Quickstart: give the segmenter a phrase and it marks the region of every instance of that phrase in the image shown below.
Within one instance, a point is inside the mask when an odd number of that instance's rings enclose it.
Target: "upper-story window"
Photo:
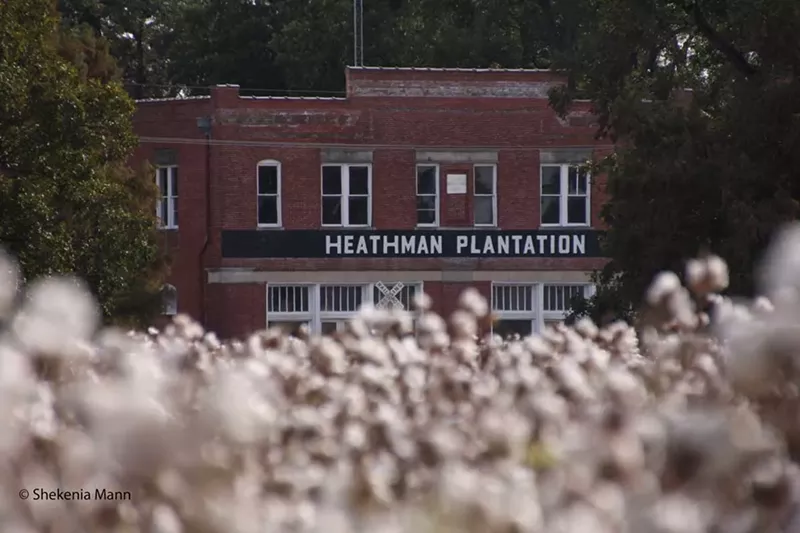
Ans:
[[[437,226],[439,222],[439,167],[436,165],[417,165],[416,172],[416,194],[417,226]]]
[[[473,171],[473,222],[475,226],[494,226],[497,224],[496,165],[475,165]]]
[[[546,226],[588,226],[590,221],[590,176],[577,165],[562,164],[558,165],[541,165],[541,225]]]
[[[157,208],[157,216],[159,220],[160,227],[167,229],[174,229],[178,227],[178,165],[156,166],[156,177],[159,190],[159,196]]]
[[[257,195],[258,227],[275,227],[281,225],[281,203],[280,199],[281,189],[281,166],[278,161],[270,160],[266,160],[258,163],[257,168]]]
[[[371,166],[362,164],[324,164],[322,168],[322,226],[341,226],[346,227],[371,225]]]

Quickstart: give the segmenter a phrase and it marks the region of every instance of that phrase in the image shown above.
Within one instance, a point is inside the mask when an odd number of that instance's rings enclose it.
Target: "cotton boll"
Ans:
[[[648,289],[646,296],[646,300],[649,305],[656,306],[668,296],[679,290],[681,286],[679,278],[673,272],[663,272],[658,274]]]
[[[782,289],[800,289],[800,223],[795,222],[786,226],[775,234],[773,241],[762,260],[757,273],[762,293],[770,298]]]
[[[427,312],[431,307],[433,302],[430,296],[423,292],[418,292],[414,297],[413,302],[413,306],[414,310],[421,312]]]
[[[59,355],[63,353],[62,347],[66,341],[88,339],[94,332],[98,322],[99,316],[94,300],[81,282],[71,278],[47,278],[34,284],[29,290],[26,301],[20,313],[14,320],[13,331],[23,346],[31,352],[52,355]]]
[[[486,317],[489,312],[489,306],[487,301],[475,288],[470,288],[461,293],[458,303],[460,308],[480,318]]]

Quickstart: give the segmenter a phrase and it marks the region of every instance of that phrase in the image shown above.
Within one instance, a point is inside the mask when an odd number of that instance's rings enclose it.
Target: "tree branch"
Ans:
[[[684,10],[693,17],[694,22],[700,32],[709,42],[713,47],[724,55],[733,65],[736,69],[749,79],[758,74],[758,70],[748,62],[742,53],[731,43],[725,40],[711,25],[703,13],[697,0],[689,4],[685,5]]]

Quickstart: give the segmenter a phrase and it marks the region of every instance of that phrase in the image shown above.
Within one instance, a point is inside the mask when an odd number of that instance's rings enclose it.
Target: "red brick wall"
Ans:
[[[208,326],[221,338],[243,338],[256,331],[264,329],[266,325],[266,284],[209,284],[207,292],[208,318]]]
[[[145,159],[154,165],[153,155],[157,149],[173,149],[177,152],[178,175],[178,208],[179,230],[164,230],[166,245],[171,261],[171,272],[167,280],[178,290],[178,310],[199,320],[203,319],[201,285],[204,281],[204,272],[200,264],[200,254],[206,235],[205,201],[206,155],[205,137],[197,125],[197,118],[211,114],[210,99],[209,100],[157,101],[141,104],[134,118],[134,130],[143,140],[133,155],[130,166],[137,169]],[[152,137],[169,137],[173,142],[149,142]],[[191,142],[175,142],[175,139],[187,139]]]
[[[589,270],[600,267],[604,261],[590,258],[432,259],[331,259],[249,260],[221,259],[220,234],[221,229],[251,229],[257,225],[256,164],[263,159],[277,159],[282,165],[282,222],[285,229],[311,229],[320,227],[321,147],[345,145],[373,150],[373,226],[379,229],[412,229],[416,226],[415,193],[415,150],[450,149],[497,151],[498,226],[502,229],[536,229],[539,224],[539,150],[563,147],[595,147],[597,152],[608,150],[594,139],[595,127],[587,120],[559,120],[544,98],[484,98],[354,97],[347,99],[267,99],[239,98],[237,87],[216,87],[210,99],[140,102],[134,121],[135,132],[144,139],[131,164],[150,159],[157,148],[173,148],[178,151],[180,229],[168,238],[174,254],[171,282],[178,290],[179,311],[203,320],[203,298],[200,287],[207,268],[245,266],[273,270],[432,270],[453,268],[491,270]],[[263,285],[210,285],[205,295],[209,323],[226,336],[264,325]],[[452,82],[521,84],[557,81],[551,73],[497,73],[389,71],[347,71],[352,84],[366,86],[378,79],[387,87],[404,91],[419,80],[436,80],[452,86]],[[440,165],[440,224],[445,227],[468,227],[472,225],[472,164]],[[214,120],[211,153],[211,242],[203,265],[199,256],[206,238],[205,193],[205,141],[196,118],[211,115]],[[468,194],[447,196],[446,176],[449,171],[468,174]],[[603,176],[594,179],[592,194],[592,222],[599,225],[599,209],[605,199]],[[443,292],[457,290],[445,284]],[[446,302],[456,293],[443,295]]]

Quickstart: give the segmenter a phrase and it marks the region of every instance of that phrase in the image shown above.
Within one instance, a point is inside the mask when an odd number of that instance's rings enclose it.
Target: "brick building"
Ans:
[[[597,241],[598,214],[602,199],[602,179],[592,179],[578,166],[613,147],[597,143],[588,104],[562,120],[548,107],[547,92],[560,78],[547,71],[348,67],[345,98],[242,97],[237,86],[214,86],[209,97],[139,101],[134,123],[140,142],[133,164],[147,160],[156,167],[162,197],[158,208],[173,258],[168,307],[192,315],[223,336],[238,336],[272,323],[309,324],[314,331],[333,331],[364,302],[407,306],[416,290],[431,295],[437,310],[448,315],[464,287],[474,286],[493,302],[498,331],[534,331],[563,316],[571,295],[591,292],[588,275],[603,263]]]

